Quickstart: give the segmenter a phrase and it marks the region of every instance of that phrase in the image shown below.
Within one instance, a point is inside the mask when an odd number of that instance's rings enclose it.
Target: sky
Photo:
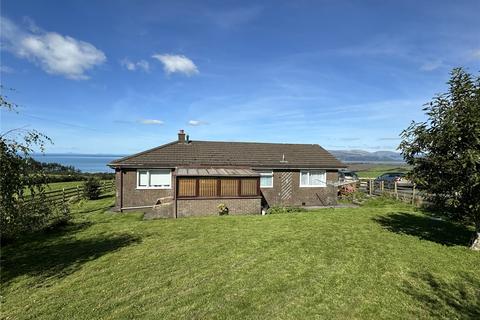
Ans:
[[[45,149],[47,153],[131,154],[175,140],[179,129],[184,129],[192,140],[249,141],[291,143],[317,143],[328,149],[395,150],[400,142],[399,135],[411,122],[424,120],[422,106],[438,93],[445,92],[451,68],[462,66],[475,75],[480,69],[480,1],[212,1],[40,1],[6,0],[1,2],[0,24],[2,93],[19,105],[17,112],[1,111],[1,132],[16,128],[36,129],[48,135],[54,142]]]

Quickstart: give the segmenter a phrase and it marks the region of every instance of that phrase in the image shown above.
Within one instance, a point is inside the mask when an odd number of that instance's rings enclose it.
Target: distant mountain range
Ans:
[[[370,152],[362,150],[329,150],[336,158],[344,162],[404,162],[404,160],[400,153],[389,151],[380,151]]]

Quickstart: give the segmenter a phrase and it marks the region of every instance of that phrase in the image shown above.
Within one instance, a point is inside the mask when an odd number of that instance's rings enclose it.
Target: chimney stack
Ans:
[[[181,129],[180,131],[179,129],[178,136],[178,142],[181,143],[185,143],[185,137],[186,135],[183,129]]]

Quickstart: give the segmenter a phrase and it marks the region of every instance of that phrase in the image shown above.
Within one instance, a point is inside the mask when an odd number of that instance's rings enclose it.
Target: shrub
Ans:
[[[219,211],[218,210],[219,215],[228,215],[229,211],[228,207],[224,204],[222,203],[217,206],[217,207]]]
[[[53,229],[60,225],[64,224],[70,220],[70,211],[67,204],[56,204],[42,194],[29,199],[21,198],[17,199],[14,205],[14,214],[10,214],[5,209],[6,213],[1,215],[1,235],[2,241],[10,241],[20,237],[21,235],[46,229]],[[0,210],[4,211],[1,205]]]
[[[365,201],[368,197],[366,193],[357,190],[355,191],[347,194],[343,194],[340,196],[340,200],[347,202],[356,203],[361,203]]]
[[[288,207],[276,206],[272,206],[274,207],[270,207],[267,211],[267,214],[281,214],[288,213],[305,212],[306,210],[305,208],[297,207]]]
[[[101,192],[100,187],[100,182],[97,178],[93,177],[90,177],[85,181],[84,186],[84,197],[90,200],[94,200],[99,198]]]

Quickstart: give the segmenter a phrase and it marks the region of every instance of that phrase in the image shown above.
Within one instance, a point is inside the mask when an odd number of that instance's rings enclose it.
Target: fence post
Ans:
[[[381,191],[383,195],[384,189],[384,182],[383,179],[380,183]]]
[[[77,184],[76,187],[77,200],[80,200],[80,192],[79,187]]]
[[[399,197],[398,196],[397,181],[395,181],[394,184],[394,191],[396,199],[398,200]]]
[[[372,184],[373,180],[371,178],[369,181],[369,193],[370,197],[372,195],[373,183]]]
[[[62,208],[65,215],[66,212],[65,197],[65,188],[62,188]]]
[[[413,184],[412,193],[412,205],[415,205],[415,192],[416,188],[415,184]]]

